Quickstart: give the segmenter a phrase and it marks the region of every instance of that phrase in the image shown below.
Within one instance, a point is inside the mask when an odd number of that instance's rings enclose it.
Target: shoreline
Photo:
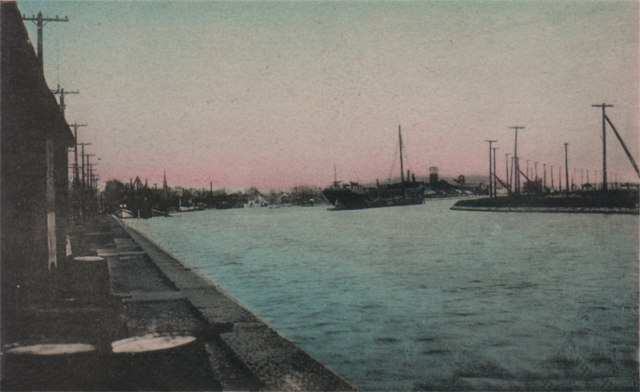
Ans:
[[[492,207],[470,206],[454,206],[449,209],[456,211],[498,212],[507,213],[511,212],[522,213],[559,213],[582,214],[627,215],[639,215],[639,211],[634,209],[612,208],[581,208],[559,207]]]
[[[357,390],[356,386],[352,384],[332,369],[319,362],[276,331],[263,320],[249,311],[232,296],[211,281],[193,271],[189,267],[166,251],[160,245],[126,224],[122,219],[111,216],[142,250],[157,269],[183,296],[183,300],[191,304],[198,317],[204,321],[215,330],[221,331],[215,340],[222,345],[224,350],[238,361],[262,387],[268,390]],[[217,378],[227,377],[222,371],[214,372]]]
[[[470,200],[461,200],[451,207],[452,210],[467,211],[506,212],[541,213],[619,214],[632,215],[639,215],[639,206],[638,191],[634,189],[618,189],[616,190],[603,191],[577,192],[551,195],[545,194],[529,194],[494,197],[487,197]]]

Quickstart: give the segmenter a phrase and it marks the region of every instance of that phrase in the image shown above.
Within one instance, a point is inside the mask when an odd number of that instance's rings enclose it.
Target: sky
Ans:
[[[22,13],[69,16],[69,23],[48,23],[44,29],[45,75],[50,86],[80,91],[80,95],[67,95],[67,121],[89,124],[78,131],[80,141],[93,143],[86,150],[101,158],[97,167],[101,180],[140,177],[160,186],[165,169],[170,186],[205,187],[239,189],[255,186],[264,191],[302,185],[326,186],[334,181],[334,164],[338,180],[367,182],[399,175],[398,126],[402,126],[405,165],[419,177],[426,176],[430,166],[438,166],[441,176],[488,174],[488,139],[496,139],[498,177],[505,174],[505,154],[514,152],[514,132],[509,126],[524,126],[517,136],[521,168],[538,161],[540,177],[543,165],[564,166],[564,142],[568,143],[570,175],[577,169],[576,182],[587,169],[591,180],[602,171],[602,113],[592,104],[614,104],[606,111],[635,158],[639,160],[639,41],[637,1],[284,1],[19,1]],[[610,128],[607,132],[609,179],[638,179]],[[32,22],[25,22],[35,47],[36,29]]]

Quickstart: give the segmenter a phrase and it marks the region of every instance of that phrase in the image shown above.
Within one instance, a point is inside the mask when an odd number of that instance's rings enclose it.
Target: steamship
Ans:
[[[372,208],[422,204],[424,200],[425,183],[415,181],[415,176],[410,176],[408,172],[406,180],[405,178],[403,163],[403,147],[401,130],[399,126],[398,132],[400,156],[400,182],[385,184],[376,183],[376,186],[363,186],[357,183],[353,182],[341,184],[337,181],[330,187],[323,190],[323,194],[328,201],[333,205],[335,210],[347,210]]]

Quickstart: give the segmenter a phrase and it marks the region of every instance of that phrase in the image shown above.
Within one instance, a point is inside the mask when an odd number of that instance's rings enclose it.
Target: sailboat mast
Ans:
[[[402,192],[403,202],[405,199],[405,182],[404,175],[403,154],[403,147],[401,131],[401,125],[399,125],[399,140],[400,164],[401,180]]]

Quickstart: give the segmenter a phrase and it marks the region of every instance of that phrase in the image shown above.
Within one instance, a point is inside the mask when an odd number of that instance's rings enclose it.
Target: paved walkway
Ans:
[[[299,349],[206,280],[198,276],[151,242],[112,217],[102,216],[90,221],[72,240],[75,256],[98,256],[81,261],[74,259],[66,260],[52,278],[47,297],[21,311],[19,323],[23,327],[17,341],[10,344],[3,343],[2,390],[353,390],[353,386]],[[95,350],[68,355],[37,355],[18,353],[22,348],[43,344],[75,343],[94,346]],[[165,344],[190,337],[192,341],[176,347],[161,350],[115,353],[112,343],[126,339],[119,347],[128,347],[143,344]]]

